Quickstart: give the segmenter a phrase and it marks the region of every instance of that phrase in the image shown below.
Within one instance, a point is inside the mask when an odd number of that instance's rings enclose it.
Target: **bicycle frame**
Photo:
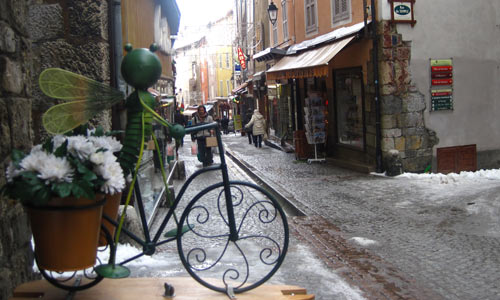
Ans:
[[[137,204],[144,235],[144,240],[137,236],[125,228],[121,228],[123,232],[143,247],[143,252],[118,264],[123,265],[144,255],[153,255],[156,247],[169,242],[176,240],[182,228],[178,228],[178,234],[174,237],[159,241],[165,228],[173,216],[175,217],[174,212],[183,196],[190,183],[201,174],[208,172],[220,170],[222,174],[222,179],[224,188],[230,233],[229,231],[229,239],[234,242],[238,240],[238,234],[236,226],[229,184],[229,179],[222,141],[221,133],[217,123],[211,123],[198,125],[186,128],[186,134],[191,134],[200,131],[214,129],[216,133],[217,145],[219,151],[220,163],[198,170],[191,175],[182,186],[180,191],[176,197],[166,216],[152,239],[149,228],[147,223],[145,211],[138,183],[137,180],[134,186]],[[104,214],[105,219],[116,227],[119,224]]]

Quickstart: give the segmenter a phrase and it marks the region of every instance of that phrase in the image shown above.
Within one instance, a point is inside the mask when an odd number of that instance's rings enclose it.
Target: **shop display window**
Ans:
[[[365,134],[364,125],[364,109],[363,92],[362,73],[357,69],[347,69],[345,70],[340,70],[335,72],[335,86],[336,104],[337,126],[338,141],[340,144],[347,145],[357,148],[364,149]]]

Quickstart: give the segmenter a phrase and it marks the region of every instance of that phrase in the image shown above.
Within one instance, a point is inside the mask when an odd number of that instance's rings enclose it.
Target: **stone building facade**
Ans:
[[[426,106],[424,95],[420,93],[412,83],[410,73],[410,64],[411,44],[403,41],[401,35],[396,32],[395,27],[387,21],[379,22],[378,32],[379,40],[379,60],[381,115],[382,150],[384,159],[385,169],[393,168],[394,159],[390,155],[396,150],[403,170],[411,172],[420,172],[431,166],[434,146],[438,141],[436,133],[425,126],[424,113]]]
[[[9,161],[9,155],[14,148],[27,151],[35,144],[39,143],[45,138],[41,125],[41,116],[49,106],[53,105],[55,101],[42,95],[37,86],[38,78],[41,71],[48,67],[59,67],[105,82],[110,82],[110,58],[108,24],[108,0],[91,0],[77,1],[69,0],[49,1],[7,0],[0,2],[0,141],[0,164],[2,171],[0,175],[0,186],[5,183],[5,169]],[[8,299],[14,287],[23,282],[34,279],[36,275],[32,272],[33,254],[31,247],[31,234],[27,218],[22,205],[3,196],[0,200],[0,300]],[[110,113],[105,112],[95,120],[106,127],[110,127]]]

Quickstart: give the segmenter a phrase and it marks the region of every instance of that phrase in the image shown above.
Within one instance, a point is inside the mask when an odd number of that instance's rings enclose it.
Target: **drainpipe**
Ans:
[[[376,129],[376,173],[383,173],[382,155],[381,142],[382,141],[381,134],[381,119],[380,96],[379,76],[378,59],[378,47],[377,24],[375,4],[375,0],[371,0],[371,14],[373,30],[372,29],[373,53],[373,66],[374,76],[375,98],[375,107],[376,119],[375,123]]]
[[[126,88],[124,82],[120,76],[120,69],[122,58],[122,40],[121,7],[121,0],[112,0],[108,1],[110,26],[109,31],[110,55],[110,71],[111,75],[110,82],[113,87],[124,92]],[[112,109],[112,130],[119,130],[123,129],[121,120],[125,118],[123,111],[119,106],[115,105]]]

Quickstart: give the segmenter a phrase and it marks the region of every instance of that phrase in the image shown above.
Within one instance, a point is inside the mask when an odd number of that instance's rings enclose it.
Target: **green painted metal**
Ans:
[[[130,270],[126,267],[120,265],[112,264],[104,264],[95,268],[96,273],[105,278],[117,279],[124,278],[128,277],[130,274]]]

